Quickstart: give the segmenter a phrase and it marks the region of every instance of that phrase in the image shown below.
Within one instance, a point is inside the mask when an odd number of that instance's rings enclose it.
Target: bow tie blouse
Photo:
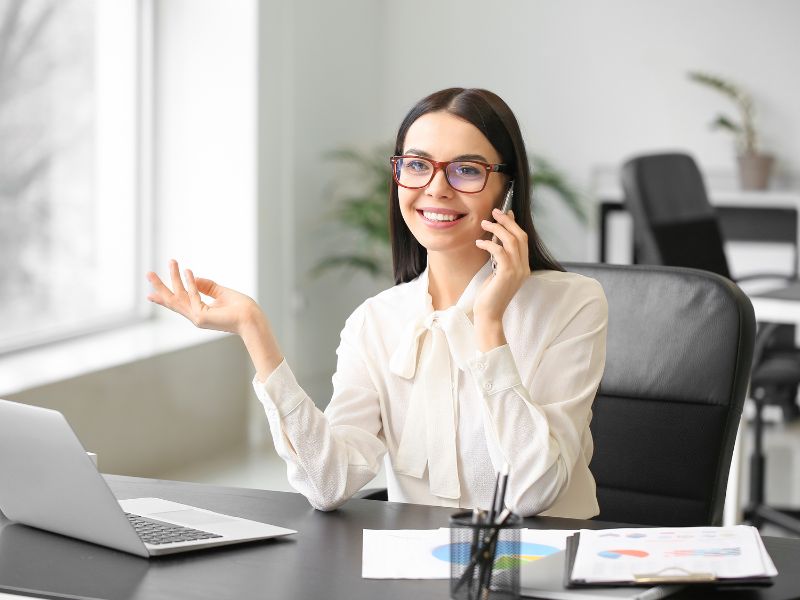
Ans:
[[[591,408],[604,368],[608,305],[597,281],[577,274],[536,270],[517,292],[505,312],[503,323],[508,344],[482,354],[476,346],[471,310],[475,295],[492,270],[488,262],[472,279],[456,306],[434,312],[428,292],[428,269],[415,280],[386,290],[357,307],[342,330],[332,400],[323,414],[302,390],[285,360],[264,382],[254,379],[253,385],[267,415],[276,451],[287,463],[290,483],[320,510],[335,509],[375,477],[384,459],[389,500],[452,507],[490,507],[497,472],[505,461],[511,466],[505,504],[521,516],[540,514],[588,519],[598,513],[594,480],[588,466],[592,456]]]

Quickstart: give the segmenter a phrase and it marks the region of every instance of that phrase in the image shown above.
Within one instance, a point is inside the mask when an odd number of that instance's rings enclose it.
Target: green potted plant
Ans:
[[[719,114],[711,124],[712,128],[726,130],[734,134],[736,141],[739,179],[741,187],[746,190],[762,190],[767,189],[774,159],[772,155],[760,152],[758,146],[758,138],[755,122],[754,108],[751,96],[737,85],[718,76],[696,71],[688,72],[689,78],[693,81],[711,88],[726,96],[734,102],[738,109],[740,118],[738,122],[723,114]]]
[[[391,279],[391,254],[388,221],[388,207],[389,185],[392,177],[389,159],[392,148],[384,146],[369,152],[363,152],[352,149],[335,150],[327,155],[329,159],[344,163],[356,169],[360,176],[361,184],[356,192],[350,191],[340,197],[331,217],[347,230],[356,234],[351,251],[327,257],[318,262],[311,272],[314,277],[331,270],[345,269],[365,272],[371,276]],[[531,183],[534,191],[546,188],[551,189],[581,223],[588,224],[588,209],[582,197],[559,170],[541,156],[531,155],[532,168]]]

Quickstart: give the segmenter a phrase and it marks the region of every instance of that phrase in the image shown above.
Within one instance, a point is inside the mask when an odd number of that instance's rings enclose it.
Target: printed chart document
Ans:
[[[777,571],[763,544],[757,530],[749,526],[740,525],[729,527],[629,528],[602,530],[581,530],[577,537],[577,549],[571,539],[568,553],[569,583],[577,585],[610,584],[634,584],[670,581],[680,582],[753,583],[768,583],[770,577],[777,575]]]
[[[448,579],[450,575],[450,528],[442,528],[431,530],[363,530],[362,578],[374,579]],[[573,534],[575,530],[547,530],[521,529],[519,561],[526,562],[534,561],[562,550],[566,547],[566,538]],[[459,555],[469,554],[460,551]]]

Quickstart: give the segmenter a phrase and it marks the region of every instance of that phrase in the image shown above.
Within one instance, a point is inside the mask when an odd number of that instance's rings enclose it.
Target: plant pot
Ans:
[[[737,157],[738,163],[738,170],[740,185],[743,190],[765,190],[768,186],[774,159],[773,155],[765,154],[748,153]]]

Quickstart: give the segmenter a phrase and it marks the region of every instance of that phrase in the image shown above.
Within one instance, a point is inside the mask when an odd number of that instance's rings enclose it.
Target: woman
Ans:
[[[591,405],[604,368],[607,304],[597,281],[565,272],[551,259],[536,233],[531,219],[527,159],[517,120],[506,104],[496,95],[485,90],[453,88],[434,93],[417,103],[400,126],[393,159],[393,181],[389,200],[395,286],[365,301],[348,319],[341,334],[333,398],[323,415],[298,385],[258,305],[251,298],[185,271],[185,289],[175,260],[170,263],[172,292],[152,272],[147,275],[154,289],[149,299],[184,315],[200,327],[234,332],[242,337],[256,369],[253,385],[266,411],[277,453],[287,462],[290,483],[321,511],[337,508],[376,475],[385,456],[389,500],[457,507],[489,507],[497,473],[505,462],[511,467],[505,504],[520,515],[541,514],[588,519],[598,513],[594,481],[588,467],[592,454]],[[509,186],[514,188],[512,211],[503,215],[498,209]],[[204,304],[200,292],[214,299],[213,305]]]

